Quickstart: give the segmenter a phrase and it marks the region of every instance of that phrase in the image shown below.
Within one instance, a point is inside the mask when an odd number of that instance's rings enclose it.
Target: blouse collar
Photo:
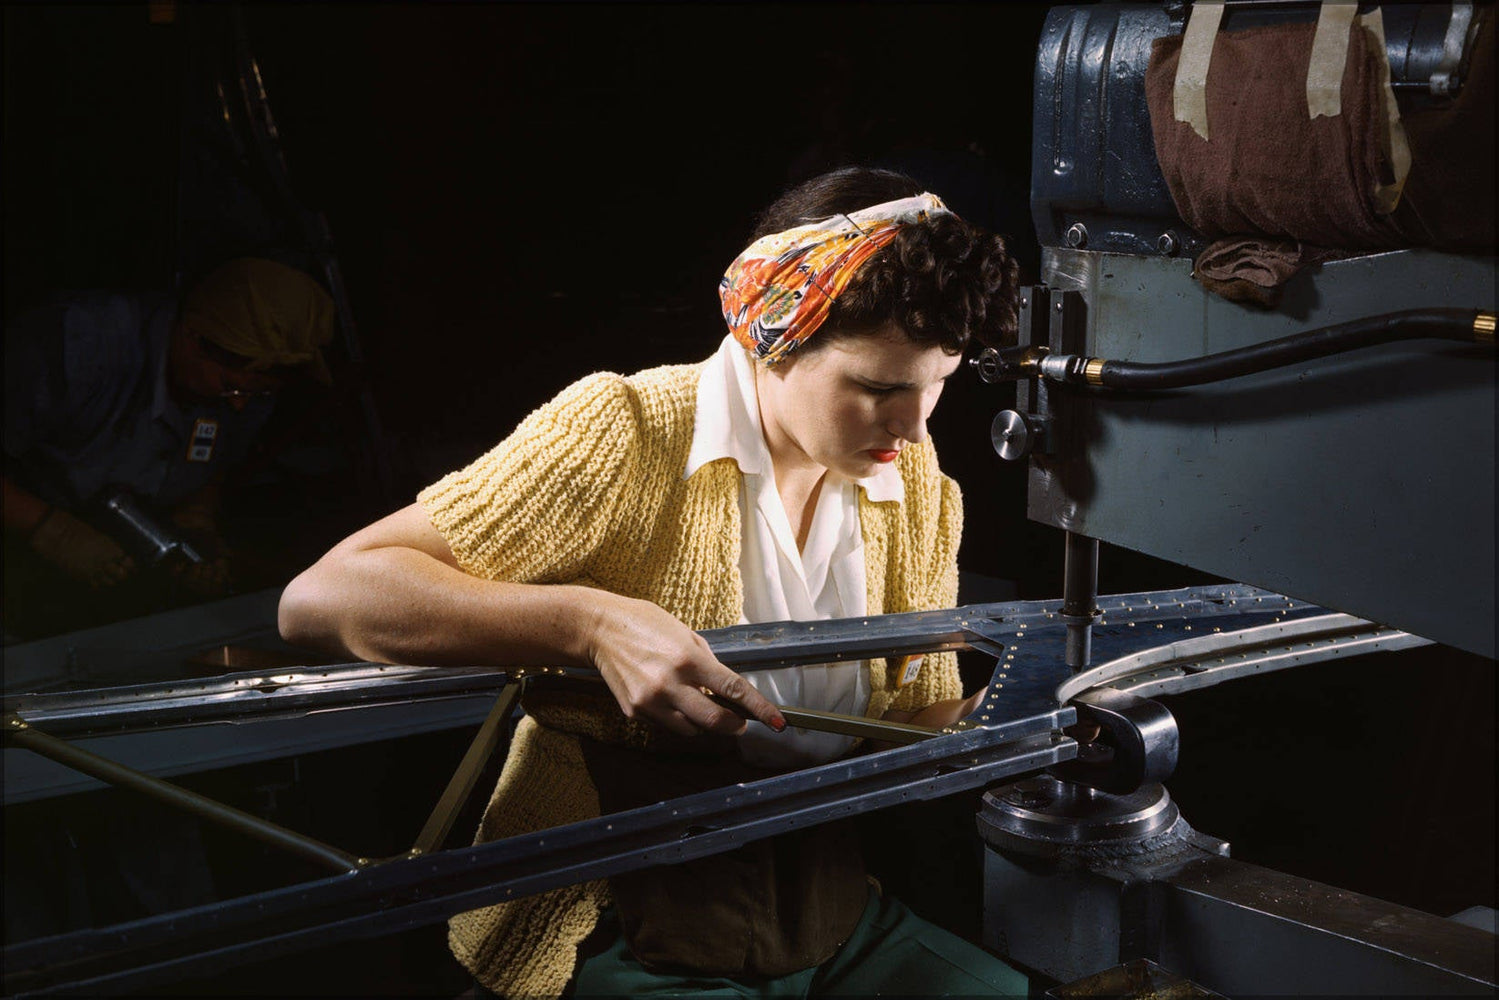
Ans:
[[[767,476],[774,474],[769,451],[764,438],[758,409],[753,364],[741,346],[730,336],[725,337],[718,350],[703,366],[698,381],[693,437],[683,477],[690,478],[697,470],[714,461],[732,459],[743,474]],[[895,462],[881,467],[870,477],[854,480],[870,501],[904,501],[904,484]]]

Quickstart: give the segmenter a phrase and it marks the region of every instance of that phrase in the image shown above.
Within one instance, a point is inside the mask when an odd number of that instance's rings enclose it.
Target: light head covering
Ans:
[[[892,241],[901,227],[950,212],[938,196],[926,192],[762,237],[754,242],[732,263],[721,280],[719,291],[725,321],[736,340],[767,365],[774,364],[815,332],[825,320],[833,302],[848,285],[859,267],[875,252]]]
[[[251,371],[273,367],[300,366],[323,384],[332,382],[320,349],[333,338],[335,309],[332,299],[316,281],[300,270],[263,258],[238,258],[219,265],[185,294],[180,317],[186,327],[225,350],[251,360]]]

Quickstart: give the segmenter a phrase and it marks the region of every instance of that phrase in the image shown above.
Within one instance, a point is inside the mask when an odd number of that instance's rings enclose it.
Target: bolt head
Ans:
[[[1065,238],[1068,246],[1072,248],[1081,248],[1085,246],[1087,241],[1088,235],[1086,228],[1080,223],[1075,223],[1066,230]]]

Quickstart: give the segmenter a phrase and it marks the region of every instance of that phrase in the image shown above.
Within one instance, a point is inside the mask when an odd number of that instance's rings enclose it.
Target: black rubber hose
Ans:
[[[1107,388],[1138,390],[1173,389],[1209,383],[1383,343],[1410,339],[1437,338],[1474,342],[1477,310],[1443,308],[1402,311],[1307,331],[1252,346],[1182,361],[1162,363],[1139,363],[1109,360],[1103,361],[1097,382]]]

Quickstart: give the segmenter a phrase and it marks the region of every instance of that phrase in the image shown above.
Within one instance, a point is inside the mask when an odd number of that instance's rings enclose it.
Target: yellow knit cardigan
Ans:
[[[695,629],[731,626],[741,618],[739,471],[731,459],[716,461],[683,478],[692,436],[700,364],[655,368],[627,377],[605,372],[583,378],[527,417],[510,437],[478,460],[423,490],[418,498],[464,570],[481,578],[545,584],[580,584],[653,601]],[[475,840],[475,844],[596,817],[601,810],[575,733],[642,746],[652,739],[647,726],[627,720],[605,693],[593,698],[529,702]],[[904,501],[873,502],[859,492],[870,614],[954,607],[957,587],[956,553],[961,529],[961,499],[957,485],[941,473],[930,442],[904,449],[897,463],[905,487]],[[573,975],[577,946],[593,929],[609,898],[607,880],[596,880],[459,914],[450,920],[449,943],[457,959],[492,991],[509,996],[558,995]],[[869,717],[879,717],[889,709],[915,710],[962,693],[954,653],[929,655],[916,679],[902,688],[885,660],[871,660]]]

